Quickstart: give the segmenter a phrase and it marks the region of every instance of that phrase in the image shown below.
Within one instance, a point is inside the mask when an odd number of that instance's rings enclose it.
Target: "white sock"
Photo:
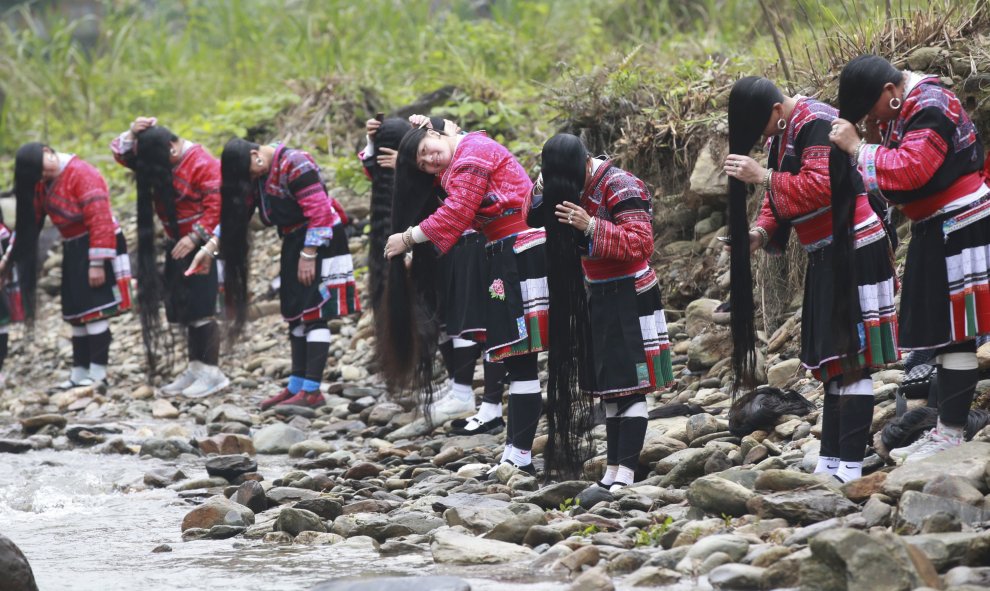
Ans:
[[[605,473],[602,478],[600,482],[605,485],[608,486],[614,483],[616,479],[616,475],[619,469],[619,465],[607,465]]]
[[[502,416],[502,403],[482,402],[476,418],[482,423],[486,423]]]
[[[70,380],[74,383],[79,383],[88,378],[89,376],[89,368],[85,367],[79,367],[73,366],[70,371]]]
[[[523,450],[513,447],[509,460],[515,465],[519,467],[525,466],[531,464],[531,450]]]
[[[500,462],[503,463],[509,460],[512,454],[513,446],[510,444],[506,444],[501,457]]]
[[[937,423],[937,428],[936,432],[944,436],[956,439],[962,439],[964,435],[964,427],[954,427],[946,425],[939,419]]]
[[[107,375],[106,366],[93,363],[91,363],[89,367],[89,377],[95,382],[99,382],[105,380]]]
[[[625,466],[619,465],[617,473],[615,479],[615,483],[619,483],[627,485],[632,484],[635,480],[635,474],[633,470]]]
[[[840,463],[839,458],[833,457],[820,457],[814,471],[815,474],[824,473],[831,475],[835,475]]]
[[[473,392],[470,384],[459,384],[455,382],[452,385],[450,390],[452,397],[462,402],[471,401],[473,402]]]
[[[854,462],[840,461],[838,469],[834,475],[843,482],[847,482],[858,479],[862,477],[862,462]]]

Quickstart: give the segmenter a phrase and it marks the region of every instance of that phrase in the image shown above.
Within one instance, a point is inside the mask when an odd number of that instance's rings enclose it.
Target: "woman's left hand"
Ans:
[[[728,176],[749,184],[757,184],[762,183],[768,169],[761,166],[752,158],[748,156],[734,154],[730,154],[726,158],[723,169]]]
[[[186,235],[176,243],[171,253],[172,258],[176,260],[181,260],[190,254],[196,247],[196,243],[190,235]]]
[[[829,139],[839,148],[850,155],[854,152],[860,141],[859,133],[854,125],[850,121],[838,118],[832,121],[832,129],[829,134]]]
[[[394,169],[396,165],[397,151],[386,147],[382,147],[378,149],[379,154],[376,158],[377,164],[383,168]]]
[[[586,231],[590,222],[590,216],[581,206],[566,201],[556,206],[555,210],[555,214],[559,222],[565,224],[570,225],[582,232]]]
[[[408,250],[404,241],[403,240],[403,233],[395,233],[390,236],[387,241],[384,253],[386,260],[391,260],[393,257],[404,254]]]
[[[303,286],[307,286],[311,285],[315,277],[316,259],[300,256],[298,267],[297,276],[299,281]]]

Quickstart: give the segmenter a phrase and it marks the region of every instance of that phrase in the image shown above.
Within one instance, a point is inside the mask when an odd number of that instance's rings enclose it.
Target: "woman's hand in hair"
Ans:
[[[300,283],[305,286],[311,285],[315,279],[316,258],[310,258],[300,255],[298,266],[297,277]],[[315,252],[306,254],[315,254]]]
[[[424,115],[414,114],[410,115],[408,119],[411,125],[415,128],[419,128],[424,126],[429,129],[432,129],[432,123],[429,117]]]
[[[555,206],[555,215],[559,222],[573,227],[583,233],[587,230],[591,217],[583,208],[578,205],[566,201]]]
[[[445,119],[444,121],[445,123],[444,134],[450,136],[454,136],[458,135],[461,131],[461,127],[452,121]]]
[[[157,119],[154,117],[137,117],[130,125],[129,130],[132,136],[137,134],[157,124]]]
[[[829,135],[829,139],[838,147],[843,151],[851,155],[856,149],[860,141],[859,133],[854,125],[845,119],[837,118],[832,123],[832,129]]]
[[[394,233],[388,238],[384,252],[384,256],[387,260],[391,260],[394,257],[404,254],[408,249],[404,240],[403,239],[403,233]]]
[[[381,125],[381,122],[374,118],[366,120],[366,134],[371,138],[373,138]]]
[[[89,285],[92,288],[96,288],[100,287],[105,283],[106,279],[104,265],[98,266],[90,266],[88,275]]]
[[[172,250],[171,253],[172,258],[176,260],[181,260],[193,252],[197,245],[191,235],[187,235],[178,241]]]
[[[393,149],[382,147],[377,150],[378,152],[376,159],[378,166],[385,168],[394,169],[396,165],[397,151]]]
[[[749,156],[731,154],[726,157],[723,169],[728,176],[749,184],[758,184],[762,183],[768,170],[762,166]]]

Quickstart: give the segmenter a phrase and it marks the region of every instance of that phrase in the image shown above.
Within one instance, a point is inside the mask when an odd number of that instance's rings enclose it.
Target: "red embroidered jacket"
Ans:
[[[116,234],[118,225],[111,212],[107,184],[95,167],[73,155],[59,176],[49,185],[42,181],[36,186],[35,209],[37,221],[40,227],[46,214],[58,229],[64,239],[70,239],[89,233],[89,259],[94,260],[111,259],[116,256]]]
[[[283,234],[293,231],[305,224],[307,228],[305,246],[320,246],[329,242],[333,234],[333,226],[346,221],[342,208],[336,200],[327,195],[319,169],[311,155],[301,150],[290,149],[280,144],[276,148],[270,173],[260,184],[255,196],[262,220],[265,224],[278,226]]]
[[[644,183],[638,178],[606,161],[595,172],[579,203],[596,220],[594,231],[588,242],[587,256],[582,257],[582,265],[587,279],[592,282],[607,281],[627,277],[637,277],[637,287],[641,290],[656,282],[656,276],[649,264],[654,248],[652,221],[652,198]]]
[[[173,169],[173,184],[175,191],[175,207],[180,237],[172,236],[165,207],[161,200],[155,199],[156,212],[168,236],[174,240],[194,232],[199,236],[201,242],[208,240],[214,229],[219,222],[221,202],[219,190],[221,181],[220,162],[201,146],[194,143],[183,155],[181,160]],[[136,142],[126,142],[123,137],[116,137],[110,147],[116,161],[129,168],[134,168]]]
[[[473,228],[481,231],[492,222],[511,216],[522,216],[532,189],[532,183],[524,169],[506,148],[488,137],[483,131],[466,134],[460,141],[449,165],[440,178],[442,187],[447,194],[443,204],[432,214],[419,224],[420,229],[440,251],[446,253],[457,243],[464,231]]]
[[[771,139],[767,165],[774,170],[769,190],[764,195],[761,209],[755,225],[766,230],[771,239],[766,246],[767,250],[776,252],[785,249],[791,225],[795,229],[802,244],[807,248],[819,247],[831,241],[831,193],[829,169],[830,138],[831,122],[839,115],[833,107],[810,98],[800,98],[791,113],[785,133]],[[870,207],[860,178],[856,175],[853,181],[859,189],[854,221],[857,226],[876,216]]]
[[[982,170],[984,163],[984,150],[973,123],[954,94],[940,85],[937,77],[930,76],[921,79],[909,90],[897,118],[881,126],[882,144],[866,144],[860,152],[859,164],[868,191],[877,191],[889,201],[902,205],[929,199],[939,199],[944,192],[961,179]],[[918,219],[906,207],[904,212],[914,219]]]

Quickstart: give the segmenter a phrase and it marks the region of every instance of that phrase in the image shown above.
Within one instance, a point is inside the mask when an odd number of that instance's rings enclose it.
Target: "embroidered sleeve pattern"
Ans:
[[[116,227],[110,207],[108,189],[105,181],[94,167],[80,163],[84,167],[73,171],[73,182],[65,186],[65,191],[74,197],[82,211],[84,224],[89,232],[89,260],[113,259],[116,255]]]
[[[323,246],[332,238],[333,227],[339,219],[322,184],[316,164],[303,152],[293,151],[285,155],[282,164],[288,183],[289,190],[296,200],[308,221],[308,226],[304,246]]]
[[[221,182],[220,165],[219,160],[203,152],[199,157],[193,172],[193,187],[201,200],[202,208],[202,217],[193,225],[192,229],[203,242],[208,240],[215,227],[219,224],[221,207],[220,186]]]
[[[482,200],[488,187],[492,174],[491,164],[484,159],[470,155],[466,155],[453,165],[442,186],[448,195],[443,204],[418,226],[442,253],[448,252],[459,239],[463,232],[472,226],[476,214],[481,206]]]
[[[771,180],[769,195],[770,204],[781,220],[790,220],[830,206],[831,192],[829,173],[829,164],[830,144],[828,138],[830,124],[822,118],[805,124],[798,135],[797,145],[801,151],[801,166],[799,171],[793,174],[781,171],[774,171]]]
[[[647,260],[652,256],[654,247],[652,224],[652,202],[649,194],[642,182],[624,172],[612,176],[607,182],[603,192],[603,202],[607,208],[612,221],[599,217],[595,223],[595,229],[589,244],[589,254],[593,257],[624,261],[636,261]]]
[[[919,189],[928,183],[946,161],[951,148],[960,149],[967,147],[966,138],[958,138],[958,123],[964,123],[958,100],[938,88],[923,88],[906,100],[901,115],[905,125],[894,125],[886,145],[879,146],[875,149],[861,151],[860,163],[866,175],[871,177],[870,181],[879,191],[910,191]]]

